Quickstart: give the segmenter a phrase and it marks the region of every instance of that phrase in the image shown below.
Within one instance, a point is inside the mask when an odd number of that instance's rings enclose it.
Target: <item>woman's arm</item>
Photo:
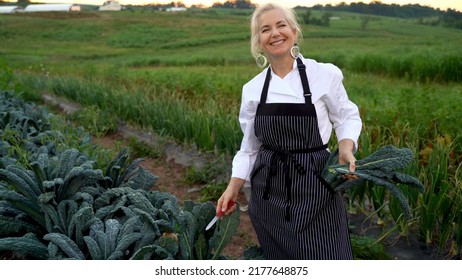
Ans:
[[[353,153],[346,157],[344,156],[343,160],[347,160],[358,150],[357,143],[362,127],[362,121],[359,112],[358,106],[350,100],[342,82],[343,80],[343,75],[341,71],[338,67],[333,66],[332,79],[328,92],[323,98],[323,100],[326,104],[330,121],[333,125],[338,141],[339,139],[339,152],[345,151],[345,153],[350,151]],[[341,144],[340,144],[343,140],[346,140]],[[340,150],[340,145],[342,146]]]
[[[243,136],[241,143],[240,149],[233,158],[231,178],[226,189],[220,198],[217,203],[216,211],[217,213],[221,210],[227,215],[234,211],[237,207],[235,205],[229,209],[227,209],[229,201],[236,201],[241,190],[244,185],[249,179],[250,173],[256,158],[257,153],[261,144],[256,137],[254,133],[254,119],[258,103],[247,99],[250,93],[246,86],[243,87],[241,106],[239,116],[239,121]]]

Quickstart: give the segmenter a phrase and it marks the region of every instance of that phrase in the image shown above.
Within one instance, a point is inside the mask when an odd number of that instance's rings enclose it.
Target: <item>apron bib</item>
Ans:
[[[255,118],[255,135],[262,144],[251,174],[251,197],[249,205],[249,213],[261,246],[267,259],[351,259],[351,253],[346,212],[341,196],[325,183],[320,174],[330,154],[319,133],[316,111],[311,99],[311,95],[304,65],[301,59],[297,57],[297,63],[304,91],[305,103],[266,103],[271,73],[269,67]]]

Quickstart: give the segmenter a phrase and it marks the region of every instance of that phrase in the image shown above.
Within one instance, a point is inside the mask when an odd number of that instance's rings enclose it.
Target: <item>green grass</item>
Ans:
[[[152,104],[156,103],[160,108],[167,104],[197,113],[203,111],[209,110],[211,115],[222,114],[238,115],[241,86],[258,72],[248,50],[248,11],[232,14],[220,10],[203,12],[197,10],[187,13],[138,12],[102,13],[94,12],[72,13],[51,13],[4,15],[0,19],[0,23],[7,42],[0,47],[1,56],[33,92],[35,86],[43,87],[85,104],[97,104],[105,109],[114,107],[122,114],[142,125],[150,125],[149,116],[142,115],[149,109],[138,108],[138,104],[145,104],[144,97]],[[346,77],[345,84],[350,95],[360,107],[366,124],[372,123],[388,127],[398,121],[417,126],[423,137],[430,137],[439,133],[455,136],[459,133],[454,120],[459,119],[457,108],[461,103],[459,82],[462,78],[461,31],[421,25],[407,20],[373,16],[365,29],[360,29],[361,17],[350,13],[333,13],[340,19],[331,21],[331,27],[303,25],[304,39],[302,53],[323,62],[332,62],[341,67]],[[117,105],[107,99],[120,95],[127,101]],[[190,130],[185,128],[180,140],[195,141],[189,138]],[[210,142],[202,144],[197,145],[209,149],[215,144]],[[153,129],[162,130],[164,124],[154,124]],[[226,147],[237,147],[239,143],[230,143]],[[209,131],[202,138],[210,137]],[[226,117],[220,122],[228,122]]]

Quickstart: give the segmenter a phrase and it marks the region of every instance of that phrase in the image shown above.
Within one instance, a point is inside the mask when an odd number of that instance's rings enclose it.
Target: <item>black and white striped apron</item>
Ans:
[[[320,174],[329,156],[329,152],[319,133],[316,111],[311,101],[311,94],[303,61],[298,57],[297,63],[304,91],[305,103],[266,103],[271,72],[269,67],[255,118],[255,134],[262,144],[251,174],[251,197],[249,205],[249,214],[266,259],[352,259],[352,254],[348,228],[347,213],[341,196],[321,180]]]

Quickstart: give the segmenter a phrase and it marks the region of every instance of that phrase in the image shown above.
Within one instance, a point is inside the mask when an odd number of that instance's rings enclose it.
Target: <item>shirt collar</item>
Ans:
[[[295,59],[293,63],[293,66],[291,72],[288,73],[289,76],[295,69],[298,73],[298,66],[297,59]],[[274,73],[274,72],[271,65],[267,66],[271,69],[271,74],[273,77]],[[300,54],[298,56],[303,62],[304,58],[301,54]]]

